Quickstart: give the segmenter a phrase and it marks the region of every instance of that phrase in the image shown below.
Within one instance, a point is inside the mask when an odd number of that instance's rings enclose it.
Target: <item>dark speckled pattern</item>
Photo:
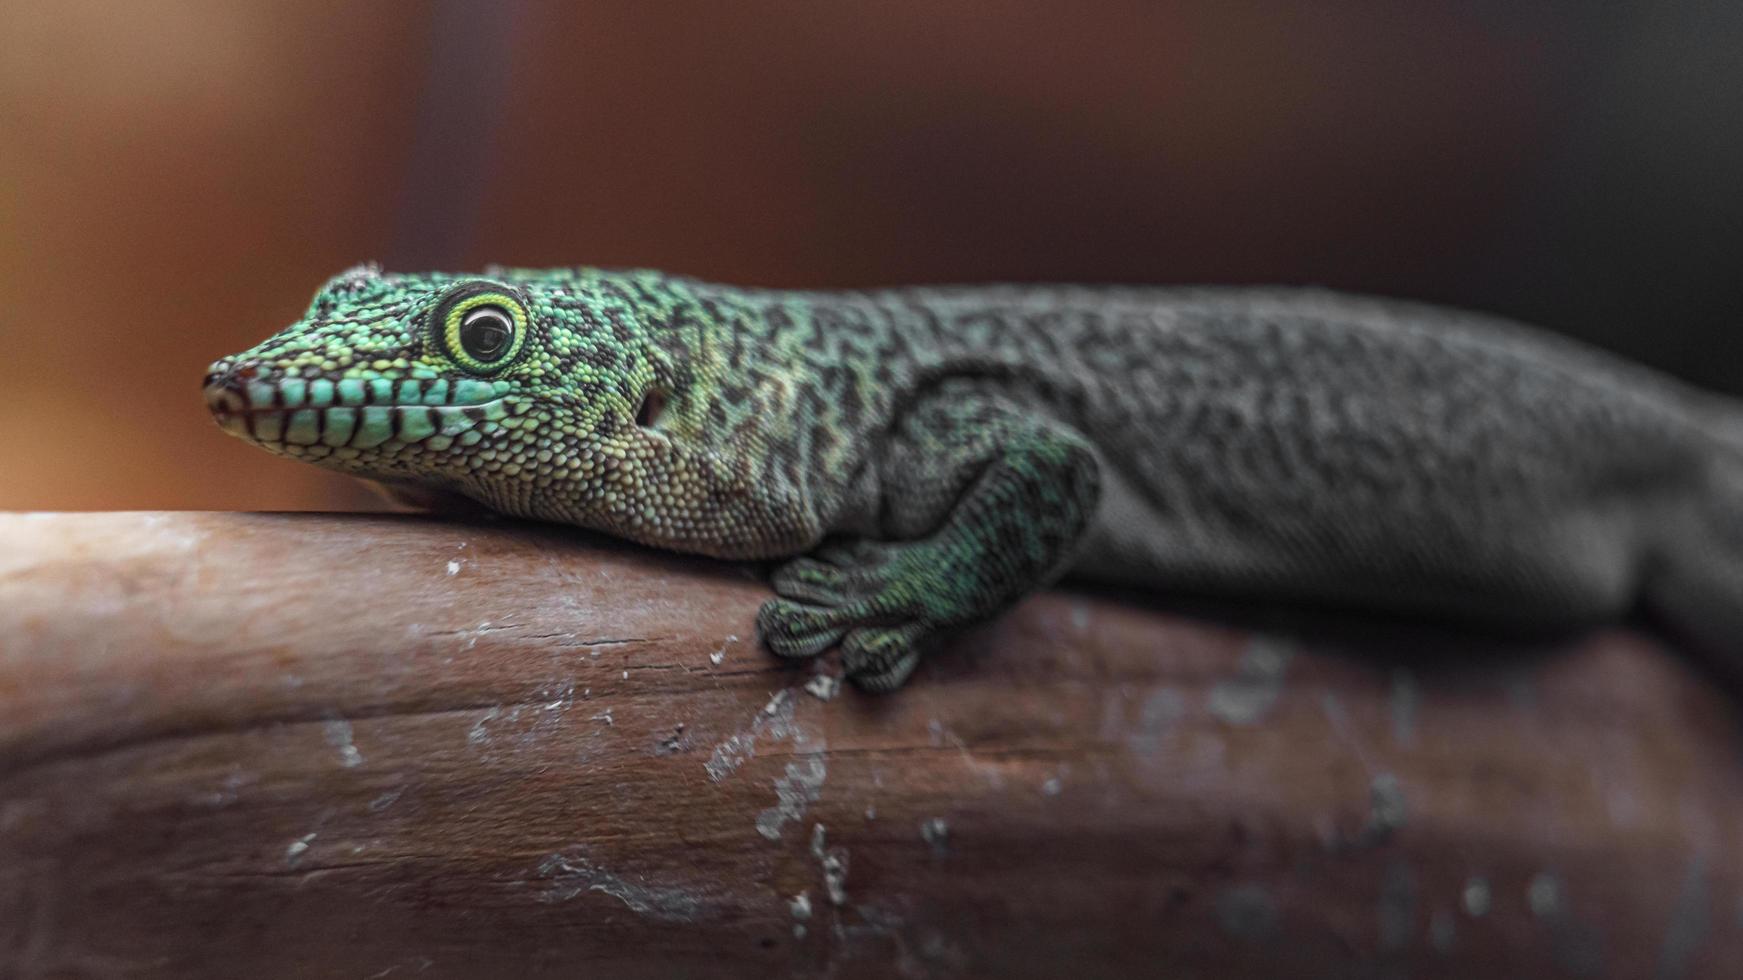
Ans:
[[[495,269],[484,275],[398,275],[360,266],[327,284],[299,323],[210,369],[206,397],[225,428],[268,449],[385,482],[465,495],[504,512],[596,528],[652,545],[731,558],[787,558],[759,624],[775,653],[805,657],[840,644],[850,674],[871,689],[900,685],[934,634],[990,617],[1065,570],[1120,583],[1330,601],[1518,624],[1581,624],[1620,614],[1643,599],[1720,656],[1735,656],[1743,627],[1743,432],[1738,408],[1628,363],[1503,322],[1422,306],[1293,289],[922,288],[830,293],[738,289],[645,271]],[[518,322],[513,356],[482,366],[455,349],[455,308],[492,302]]]

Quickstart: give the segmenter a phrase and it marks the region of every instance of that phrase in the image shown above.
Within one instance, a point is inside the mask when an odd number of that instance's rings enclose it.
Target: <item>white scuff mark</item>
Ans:
[[[369,812],[381,812],[392,806],[407,791],[403,786],[392,790],[383,792],[369,802],[368,806]]]
[[[1261,721],[1277,701],[1283,690],[1286,672],[1294,651],[1291,644],[1281,639],[1267,636],[1254,636],[1242,656],[1237,676],[1218,682],[1209,695],[1207,708],[1212,715],[1232,725],[1250,725]]]
[[[737,635],[729,635],[720,647],[710,653],[709,658],[711,664],[718,666],[722,664],[725,658],[727,648],[738,641]]]
[[[1045,796],[1052,797],[1058,796],[1062,791],[1062,783],[1058,776],[1054,776],[1046,779],[1041,786],[1041,791]]]
[[[462,567],[461,562],[454,560],[449,560],[446,564],[446,575],[451,577],[457,575],[460,571]]]
[[[942,747],[948,744],[955,748],[969,767],[984,778],[992,788],[1002,788],[1004,783],[1003,775],[996,766],[983,763],[976,759],[965,741],[946,726],[938,719],[934,718],[927,724],[933,746]]]
[[[309,850],[313,840],[317,837],[317,832],[311,832],[291,843],[286,849],[285,859],[288,866],[295,867],[299,864],[305,854]]]
[[[1528,885],[1527,894],[1528,904],[1532,912],[1540,918],[1548,918],[1559,914],[1562,902],[1562,889],[1558,878],[1550,872],[1540,871],[1532,877]]]
[[[501,706],[496,706],[487,710],[468,732],[468,743],[474,745],[478,745],[488,742],[490,738],[490,734],[487,728],[488,723],[501,716]]]
[[[810,844],[811,853],[821,866],[824,876],[826,894],[831,904],[838,907],[845,905],[847,901],[845,883],[848,873],[848,852],[845,847],[827,848],[826,831],[824,825],[818,822],[813,828]]]
[[[782,775],[775,779],[776,803],[757,814],[755,825],[759,835],[771,840],[780,840],[785,823],[801,820],[810,805],[819,799],[827,776],[827,741],[820,735],[812,737],[796,724],[796,704],[795,689],[789,688],[776,692],[751,721],[750,726],[716,745],[704,767],[711,781],[719,782],[738,770],[745,762],[754,757],[759,740],[778,741],[790,739],[795,756],[785,764]]]
[[[1466,882],[1461,894],[1462,904],[1467,914],[1473,918],[1480,918],[1486,915],[1490,909],[1492,901],[1490,885],[1483,876],[1471,876]]]
[[[716,746],[704,767],[712,781],[719,782],[734,772],[754,755],[759,738],[778,742],[794,734],[794,701],[789,690],[783,690],[775,695],[765,707],[759,710],[750,727],[746,730],[733,735]]]
[[[935,856],[942,857],[946,855],[948,848],[950,829],[946,819],[942,817],[932,817],[922,822],[920,826],[920,836],[931,848]]]
[[[847,872],[846,853],[845,849],[837,849],[839,856],[833,853],[825,858],[824,867],[826,878],[826,890],[831,903],[837,906],[845,905],[847,901],[847,894],[845,890],[845,883]]]
[[[1369,810],[1362,828],[1354,837],[1343,841],[1342,846],[1361,848],[1378,846],[1390,840],[1394,834],[1405,826],[1408,820],[1408,805],[1402,786],[1394,773],[1382,772],[1372,777],[1370,784],[1370,801]]]
[[[626,669],[622,671],[622,680],[629,680],[629,671]]]
[[[803,921],[811,919],[812,913],[812,904],[807,891],[802,891],[789,900],[789,907],[792,915],[795,919]]]
[[[199,798],[198,802],[214,807],[223,807],[234,803],[239,797],[241,788],[250,783],[257,781],[258,777],[243,772],[238,769],[227,774],[218,790]]]
[[[661,921],[695,922],[704,906],[700,898],[685,889],[649,883],[645,876],[624,877],[606,870],[593,861],[584,847],[576,846],[548,856],[539,864],[538,873],[551,881],[541,895],[542,900],[549,903],[567,902],[587,891],[599,892],[614,898],[639,915]]]
[[[609,727],[614,727],[614,720],[610,708],[590,716],[590,720],[595,720],[602,721]]]
[[[809,805],[819,799],[827,774],[826,764],[821,754],[813,754],[786,764],[783,775],[775,780],[777,804],[764,810],[756,818],[756,829],[764,838],[779,841],[785,824],[802,818]]]
[[[836,922],[832,934],[843,950],[856,957],[869,953],[873,942],[881,958],[893,951],[893,975],[911,980],[933,977],[951,977],[977,974],[967,952],[958,944],[931,927],[907,921],[895,910],[868,903],[854,905],[860,921],[855,924]]]
[[[818,699],[826,702],[832,700],[839,692],[841,685],[841,678],[828,674],[819,674],[810,679],[804,686],[806,691]]]
[[[866,821],[875,821],[877,817],[877,809],[875,805],[868,805],[865,809],[863,814]],[[1743,900],[1739,901],[1740,916],[1743,916]]]
[[[364,760],[362,755],[355,745],[353,738],[353,728],[348,720],[341,718],[326,721],[323,727],[326,739],[338,752],[342,766],[352,768],[361,764]]]
[[[1151,693],[1140,707],[1137,732],[1128,737],[1128,743],[1133,751],[1144,756],[1153,755],[1173,732],[1185,714],[1186,704],[1184,696],[1178,691],[1165,686]]]
[[[571,722],[566,710],[574,705],[576,687],[572,679],[553,676],[527,696],[526,702],[501,704],[483,709],[467,733],[467,744],[484,751],[506,744],[525,746],[553,737],[565,729]]]
[[[1635,796],[1630,785],[1620,781],[1609,782],[1604,794],[1607,813],[1613,825],[1619,828],[1631,828],[1639,825],[1646,818],[1646,809],[1642,801]],[[1607,782],[1601,761],[1594,761],[1590,767],[1593,781],[1597,783]]]
[[[408,964],[393,964],[372,975],[368,980],[378,980],[393,975],[403,965],[414,967],[416,973],[423,973],[434,965],[434,961],[428,957],[419,957],[414,961]]]

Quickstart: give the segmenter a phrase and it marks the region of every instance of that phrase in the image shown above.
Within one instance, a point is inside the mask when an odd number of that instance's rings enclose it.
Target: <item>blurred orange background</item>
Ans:
[[[796,287],[985,280],[1316,283],[1491,309],[1577,335],[1715,387],[1743,391],[1743,281],[1735,268],[1743,246],[1743,5],[1713,2],[1666,5],[1114,2],[1026,5],[914,0],[875,3],[581,4],[447,0],[431,3],[12,2],[0,9],[0,508],[325,508],[369,505],[350,481],[246,447],[209,423],[197,387],[205,365],[293,321],[323,278],[363,259],[402,269],[522,265],[650,265],[721,280]]]

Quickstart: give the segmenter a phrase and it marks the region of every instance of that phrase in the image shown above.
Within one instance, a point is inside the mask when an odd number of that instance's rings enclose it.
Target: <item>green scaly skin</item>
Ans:
[[[485,275],[395,274],[358,266],[325,284],[302,319],[250,350],[211,365],[207,402],[224,429],[272,451],[415,492],[462,496],[507,514],[584,526],[656,546],[732,559],[783,559],[758,625],[774,653],[801,658],[840,645],[848,674],[870,690],[900,686],[938,634],[991,617],[1067,570],[1105,581],[1351,603],[1512,624],[1579,624],[1618,614],[1643,598],[1728,658],[1743,626],[1743,426],[1735,407],[1597,353],[1494,321],[1422,307],[1307,291],[1002,287],[809,292],[740,289],[647,271],[490,269]]]

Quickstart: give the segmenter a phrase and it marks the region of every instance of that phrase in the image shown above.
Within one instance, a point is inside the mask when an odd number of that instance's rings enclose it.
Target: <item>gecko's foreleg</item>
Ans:
[[[840,642],[847,674],[865,689],[886,690],[899,686],[912,672],[928,641],[941,632],[989,618],[1058,575],[1094,515],[1099,491],[1098,461],[1088,442],[1074,431],[987,395],[939,393],[906,415],[893,432],[880,465],[884,501],[883,540],[851,539],[834,542],[780,567],[772,582],[780,598],[765,603],[757,621],[768,645],[776,653],[791,657],[813,656]]]

